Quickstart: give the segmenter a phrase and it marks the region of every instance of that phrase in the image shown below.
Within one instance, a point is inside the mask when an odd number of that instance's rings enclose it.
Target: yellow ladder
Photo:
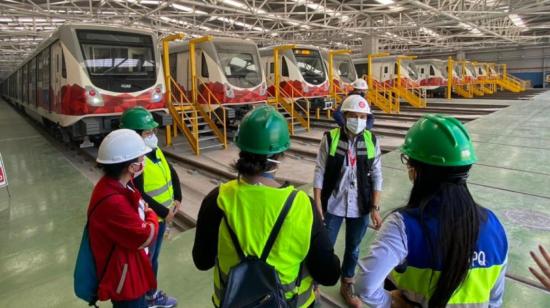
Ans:
[[[408,88],[403,86],[399,83],[393,88],[393,92],[400,98],[402,98],[412,106],[418,108],[422,108],[426,107],[427,103],[426,93],[419,88]]]
[[[369,103],[377,107],[386,113],[399,113],[400,109],[400,103],[398,99],[394,94],[390,88],[382,85],[373,85],[374,86],[367,91],[367,99]]]
[[[191,98],[188,97],[185,91],[170,74],[169,53],[169,42],[174,40],[183,38],[183,34],[177,34],[168,36],[162,40],[163,48],[163,63],[165,82],[167,89],[167,107],[174,121],[174,129],[173,133],[176,137],[178,130],[181,131],[188,141],[193,151],[196,155],[200,155],[200,150],[208,147],[201,147],[201,141],[212,140],[217,139],[219,143],[215,145],[227,148],[226,113],[221,104],[211,92],[209,88],[204,85],[203,88],[207,91],[206,96],[198,91],[198,86],[201,82],[196,75],[195,49],[195,45],[203,41],[211,40],[211,37],[205,37],[193,39],[189,42],[190,54],[190,65],[192,81]],[[172,145],[170,128],[167,128],[167,144]],[[199,99],[206,103],[207,110],[206,112],[199,102]],[[222,116],[218,115],[213,109],[222,108]],[[213,134],[213,137],[205,137],[205,134]],[[223,127],[223,132],[218,126],[218,124]]]

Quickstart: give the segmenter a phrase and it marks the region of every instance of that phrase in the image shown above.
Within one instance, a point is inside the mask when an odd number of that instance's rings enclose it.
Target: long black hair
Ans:
[[[244,151],[239,152],[239,159],[231,166],[237,172],[239,176],[245,176],[249,177],[256,176],[260,175],[265,172],[273,169],[277,167],[277,164],[272,162],[268,161],[268,158],[273,160],[277,160],[283,157],[285,153],[279,153],[268,157],[267,155],[256,154]]]
[[[440,265],[441,273],[428,304],[430,308],[436,308],[445,307],[455,291],[465,279],[471,264],[472,256],[475,250],[481,224],[486,220],[486,211],[475,202],[467,186],[466,181],[471,166],[451,167],[441,167],[422,163],[411,158],[408,162],[409,168],[414,168],[416,175],[408,203],[401,211],[407,212],[415,209],[428,243],[433,265]],[[439,227],[436,234],[429,232],[425,221],[430,218],[435,219]]]

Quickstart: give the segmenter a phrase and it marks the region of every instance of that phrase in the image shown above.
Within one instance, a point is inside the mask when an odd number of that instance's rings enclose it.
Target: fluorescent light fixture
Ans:
[[[350,17],[343,14],[325,6],[321,4],[314,3],[307,0],[295,0],[294,2],[298,4],[303,5],[314,11],[318,13],[325,13],[330,16],[340,18],[343,22],[347,21],[351,18]]]
[[[468,24],[462,22],[458,24],[463,28],[470,31],[473,34],[477,36],[480,36],[482,34],[480,30]]]
[[[383,5],[388,5],[396,3],[392,0],[374,0],[377,2]]]
[[[171,4],[171,8],[172,6],[174,9],[190,13],[194,13],[202,15],[206,15],[208,13],[206,12],[194,9],[194,8],[183,5],[178,4],[174,3],[175,4]]]
[[[13,20],[12,18],[6,17],[0,17],[0,22],[12,22]]]
[[[140,1],[140,4],[152,5],[156,5],[160,4],[160,1],[156,0],[144,0]]]
[[[527,31],[528,29],[525,23],[521,17],[522,16],[520,16],[516,14],[511,14],[507,16],[510,18],[510,19],[514,24],[516,26],[522,29],[520,30],[522,31]]]
[[[434,31],[430,29],[425,27],[422,27],[418,30],[421,32],[428,35],[435,37],[439,37],[440,35]]]
[[[236,25],[249,30],[260,31],[266,31],[266,29],[261,27],[251,25],[243,22],[237,21],[236,20],[224,17],[214,17],[214,19],[234,25]]]

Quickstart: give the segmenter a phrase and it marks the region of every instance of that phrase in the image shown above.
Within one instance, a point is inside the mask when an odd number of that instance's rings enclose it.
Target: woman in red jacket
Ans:
[[[97,274],[100,281],[98,291],[98,298],[103,301],[110,299],[116,308],[146,308],[145,294],[148,290],[156,288],[156,282],[150,261],[147,255],[147,247],[155,239],[158,226],[158,220],[156,215],[142,200],[140,193],[130,185],[133,177],[142,172],[144,165],[144,155],[152,150],[145,144],[140,136],[132,130],[124,129],[118,129],[107,135],[99,147],[97,161],[104,171],[104,175],[96,185],[92,194],[88,209],[90,242],[96,264]]]

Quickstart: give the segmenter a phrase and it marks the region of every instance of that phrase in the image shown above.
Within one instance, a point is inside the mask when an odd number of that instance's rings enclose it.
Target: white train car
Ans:
[[[88,136],[97,141],[113,129],[118,128],[119,118],[123,111],[134,106],[142,106],[152,111],[160,111],[159,115],[166,114],[165,103],[165,89],[160,55],[156,50],[157,38],[152,32],[142,30],[85,24],[70,24],[61,26],[28,57],[21,64],[3,84],[3,96],[40,122],[62,133],[63,137],[75,141],[81,141]]]
[[[447,86],[448,75],[447,70],[447,61],[438,59],[421,59],[412,61],[415,68],[415,70],[418,74],[418,81],[420,86],[428,91],[435,92],[439,92],[444,90]]]
[[[353,90],[353,86],[351,85],[358,77],[355,67],[352,60],[351,56],[347,54],[338,54],[333,56],[333,61],[334,83],[338,92],[343,92],[347,93]],[[325,49],[321,49],[321,53],[324,60],[327,68],[329,67],[329,50]]]
[[[267,100],[267,86],[265,76],[262,70],[257,44],[249,40],[215,37],[210,40],[195,44],[196,71],[198,80],[197,86],[199,94],[198,99],[200,104],[207,104],[209,95],[215,96],[216,100],[211,100],[211,103],[218,102],[223,106],[242,107],[249,108],[251,104],[262,103]],[[189,41],[175,42],[170,44],[170,66],[171,74],[189,96],[192,86],[189,56]],[[216,105],[209,106],[215,110]]]
[[[283,51],[279,54],[280,70],[280,87],[283,92],[293,97],[303,97],[312,102],[313,108],[318,107],[330,107],[332,103],[328,98],[329,90],[328,71],[322,56],[320,48],[308,45],[297,45],[295,48]],[[262,64],[266,71],[269,95],[274,95],[274,50],[275,46],[261,48],[260,53]]]
[[[373,82],[375,86],[379,85],[388,86],[393,86],[397,78],[398,69],[397,64],[397,56],[392,56],[390,57],[376,58],[372,59],[372,68],[371,72],[373,76]],[[411,60],[401,60],[399,72],[402,86],[408,88],[419,88],[418,75],[413,65]],[[368,71],[368,58],[358,58],[353,60],[357,72],[367,75]]]

